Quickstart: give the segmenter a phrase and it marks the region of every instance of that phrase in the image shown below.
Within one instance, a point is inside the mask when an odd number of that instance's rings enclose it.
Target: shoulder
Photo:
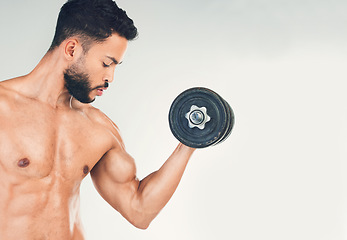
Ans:
[[[90,105],[84,109],[84,112],[88,117],[91,121],[95,122],[102,125],[108,129],[114,132],[119,132],[119,128],[118,127],[107,115],[97,108],[94,107]]]
[[[115,141],[113,145],[118,148],[119,144],[121,148],[124,148],[124,144],[121,135],[120,130],[118,127],[107,115],[97,108],[93,107],[93,106],[88,104],[83,110],[84,114],[88,117],[93,124],[96,124],[100,126],[106,130],[106,131],[110,132],[112,136],[113,136]]]
[[[11,79],[0,81],[0,94],[1,100],[5,100],[7,99],[9,101],[13,100],[18,99],[21,95],[18,90],[20,90],[22,87],[20,83],[22,81],[20,80],[24,78],[23,76],[21,77],[19,77]]]
[[[6,85],[8,85],[6,80],[5,82],[0,82],[0,109],[3,110],[4,110],[11,107],[11,105],[15,104],[16,100],[17,98],[18,100],[18,94]]]
[[[7,81],[1,81],[0,84],[0,97],[4,97],[6,95],[10,92],[11,92],[11,89],[6,86],[9,84],[7,84],[9,80],[5,80]]]

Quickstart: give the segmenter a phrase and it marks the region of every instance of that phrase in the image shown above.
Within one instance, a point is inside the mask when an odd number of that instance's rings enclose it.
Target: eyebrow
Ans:
[[[113,57],[107,56],[106,57],[110,59],[117,65],[118,64],[122,64],[123,62],[124,61],[119,62]]]

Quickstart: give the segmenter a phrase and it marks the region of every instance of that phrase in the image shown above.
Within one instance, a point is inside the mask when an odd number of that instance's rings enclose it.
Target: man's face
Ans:
[[[79,101],[83,103],[89,103],[94,101],[96,96],[101,96],[106,89],[113,80],[115,68],[122,60],[127,47],[127,40],[116,34],[114,34],[104,42],[99,44],[94,44],[85,55],[83,55],[64,72],[65,86],[71,95]]]

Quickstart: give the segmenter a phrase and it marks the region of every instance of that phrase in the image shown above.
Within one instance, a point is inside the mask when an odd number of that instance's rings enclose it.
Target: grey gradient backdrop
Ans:
[[[94,189],[89,176],[84,181],[81,187],[81,212],[88,240],[99,239],[165,239],[169,240],[186,239],[279,240],[339,240],[346,239],[347,194],[346,190],[347,125],[346,67],[347,59],[347,2],[343,0],[217,0],[133,1],[119,0],[118,4],[133,18],[140,31],[139,39],[130,43],[124,63],[116,71],[115,81],[103,97],[98,99],[94,105],[106,113],[120,128],[129,153],[135,158],[140,179],[159,168],[175,148],[178,141],[170,134],[167,117],[169,107],[174,98],[185,89],[194,86],[203,86],[215,90],[229,102],[236,114],[236,126],[230,138],[223,144],[196,152],[188,166],[178,189],[171,200],[145,232],[132,226],[102,200]],[[60,7],[65,1],[24,0],[0,1],[0,79],[4,80],[30,72],[46,52],[53,36],[56,18]]]

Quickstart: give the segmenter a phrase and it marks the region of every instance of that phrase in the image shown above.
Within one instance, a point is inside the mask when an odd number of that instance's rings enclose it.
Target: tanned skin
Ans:
[[[0,239],[13,240],[84,240],[79,211],[79,195],[81,182],[90,172],[94,185],[102,197],[131,223],[138,228],[145,229],[169,200],[177,187],[194,149],[180,144],[160,169],[140,181],[136,176],[136,167],[133,159],[126,151],[117,126],[104,113],[88,104],[83,104],[72,97],[64,87],[64,70],[73,64],[77,64],[84,53],[78,37],[67,39],[57,48],[47,53],[33,71],[25,76],[0,82]],[[122,61],[128,42],[124,37],[114,34],[104,42],[93,44],[85,56],[84,61],[79,67],[89,74],[92,87],[104,85],[105,81],[112,82],[117,64]],[[100,88],[89,93],[91,99],[101,95],[104,89]]]

